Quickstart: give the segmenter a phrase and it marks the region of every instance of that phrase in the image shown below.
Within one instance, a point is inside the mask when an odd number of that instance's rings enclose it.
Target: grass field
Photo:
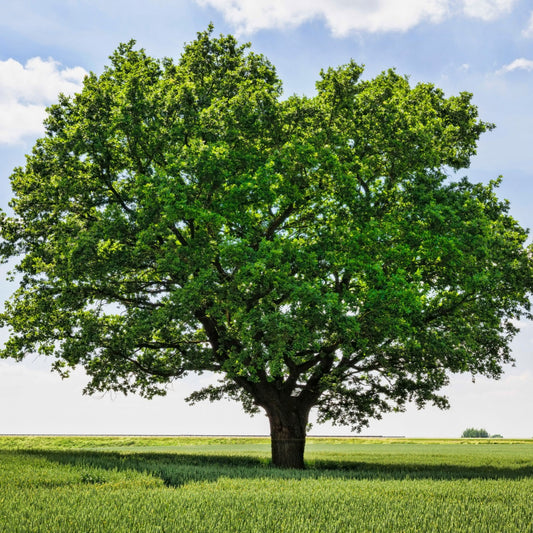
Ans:
[[[0,437],[0,532],[7,532],[287,532],[533,532],[533,440],[514,441],[506,440],[308,439],[305,471],[276,470],[269,463],[269,439],[236,438],[106,437]]]

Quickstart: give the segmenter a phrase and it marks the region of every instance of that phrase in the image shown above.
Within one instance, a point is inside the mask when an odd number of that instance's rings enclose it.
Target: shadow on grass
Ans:
[[[394,463],[377,462],[361,462],[337,460],[309,460],[307,470],[296,470],[280,469],[272,466],[269,460],[245,455],[184,454],[176,453],[126,453],[103,451],[62,450],[12,450],[0,452],[0,462],[2,454],[40,457],[57,464],[74,466],[84,472],[81,482],[96,483],[105,482],[105,471],[135,471],[161,478],[167,487],[178,487],[193,482],[214,482],[223,477],[237,479],[318,479],[325,478],[377,480],[395,480],[418,479],[443,480],[487,479],[514,479],[533,477],[533,466],[499,467],[490,465],[482,466],[469,466],[439,463],[435,464],[402,462]],[[86,474],[87,468],[103,474]]]

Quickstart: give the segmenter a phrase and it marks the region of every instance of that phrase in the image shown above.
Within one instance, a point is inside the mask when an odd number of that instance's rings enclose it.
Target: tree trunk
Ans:
[[[296,408],[293,406],[285,406],[279,407],[274,407],[266,408],[268,418],[270,422],[271,439],[272,462],[276,467],[286,468],[301,469],[305,468],[304,461],[304,454],[306,434],[306,429],[309,413],[309,408]]]

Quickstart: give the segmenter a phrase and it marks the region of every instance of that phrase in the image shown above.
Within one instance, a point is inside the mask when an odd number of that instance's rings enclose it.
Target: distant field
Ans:
[[[332,439],[310,438],[307,447],[305,471],[284,471],[271,467],[269,439],[263,438],[125,437],[0,437],[0,532],[286,532],[411,532],[533,532],[533,440],[489,440]]]

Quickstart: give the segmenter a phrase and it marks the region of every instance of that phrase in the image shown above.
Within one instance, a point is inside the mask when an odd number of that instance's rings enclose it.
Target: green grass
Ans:
[[[42,437],[0,437],[0,532],[199,532],[203,531],[256,532],[366,532],[457,532],[533,532],[533,440],[445,440],[309,439],[306,456],[308,467],[305,471],[278,470],[269,464],[269,439],[238,438]]]

